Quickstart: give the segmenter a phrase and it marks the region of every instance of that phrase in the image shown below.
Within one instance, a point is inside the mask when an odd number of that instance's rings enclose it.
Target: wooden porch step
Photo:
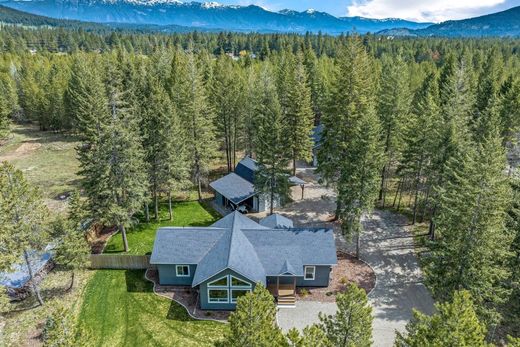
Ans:
[[[296,302],[296,300],[295,296],[279,296],[278,299],[278,305],[283,306],[294,306]]]

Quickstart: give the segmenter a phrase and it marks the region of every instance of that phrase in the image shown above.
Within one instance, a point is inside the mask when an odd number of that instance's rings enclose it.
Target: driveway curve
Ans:
[[[375,288],[368,296],[373,307],[374,322],[373,327],[374,346],[392,346],[395,338],[395,330],[404,331],[405,326],[412,317],[413,308],[430,315],[434,310],[434,302],[429,291],[422,282],[422,275],[414,249],[413,237],[406,229],[406,218],[387,211],[376,210],[372,215],[363,222],[365,231],[362,237],[361,253],[360,257],[370,265],[375,271],[377,280]]]
[[[413,308],[430,315],[434,310],[434,303],[430,293],[422,282],[422,275],[414,249],[413,237],[406,229],[407,223],[406,218],[388,211],[377,210],[363,220],[364,232],[361,238],[361,247],[360,258],[373,268],[377,277],[375,287],[369,295],[370,302],[373,307],[373,334],[374,346],[393,346],[396,330],[404,331],[407,323],[412,317]],[[319,185],[309,168],[299,172],[309,183],[306,188],[306,198],[295,202],[277,212],[293,219],[298,226],[327,226],[335,229],[338,248],[353,253],[353,245],[346,242],[340,234],[338,226],[327,222],[334,213],[335,205],[333,192]],[[279,309],[278,321],[283,330],[287,330],[293,327],[301,329],[318,321],[318,312],[333,314],[336,309],[335,303],[326,303],[298,301],[294,309]]]

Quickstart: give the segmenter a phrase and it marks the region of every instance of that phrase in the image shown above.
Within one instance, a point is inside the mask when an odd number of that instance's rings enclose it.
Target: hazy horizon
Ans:
[[[309,0],[221,0],[217,2],[227,5],[245,5],[254,4],[272,11],[279,11],[283,9],[302,11],[309,9],[326,12],[338,17],[345,16],[359,16],[373,18],[400,18],[408,20],[423,22],[439,22],[443,21],[469,18],[502,11],[513,7],[520,6],[520,0],[461,0],[457,1],[445,0],[333,0],[324,1]]]

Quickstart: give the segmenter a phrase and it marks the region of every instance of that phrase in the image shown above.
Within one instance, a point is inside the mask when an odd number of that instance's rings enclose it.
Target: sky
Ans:
[[[253,4],[261,6],[269,10],[276,11],[288,8],[294,10],[303,11],[310,9],[327,12],[336,16],[360,16],[372,18],[401,18],[415,21],[430,22],[439,22],[452,19],[463,19],[496,12],[520,5],[520,0],[216,0],[227,5],[246,5]]]

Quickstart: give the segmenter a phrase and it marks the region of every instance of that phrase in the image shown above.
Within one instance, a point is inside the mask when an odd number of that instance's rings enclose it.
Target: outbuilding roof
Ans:
[[[211,183],[210,182],[210,187],[216,191],[235,204],[238,204],[242,202],[255,195],[254,184],[234,173],[229,173],[229,174]]]
[[[192,285],[196,286],[226,269],[230,269],[255,282],[260,282],[265,284],[266,276],[274,276],[290,273],[296,276],[303,276],[303,265],[333,265],[337,263],[335,243],[332,229],[274,229],[258,224],[238,212],[234,212],[207,228],[160,228],[157,234],[150,262],[152,264],[197,264]]]

